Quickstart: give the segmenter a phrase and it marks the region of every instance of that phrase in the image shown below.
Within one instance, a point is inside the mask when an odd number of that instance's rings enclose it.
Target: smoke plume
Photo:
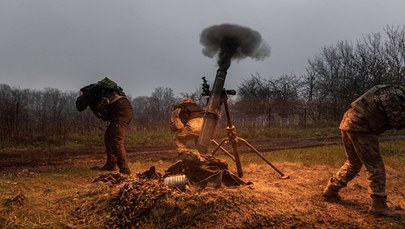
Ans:
[[[200,35],[200,42],[204,47],[202,51],[203,54],[211,58],[218,54],[218,60],[217,62],[219,67],[225,70],[229,68],[232,59],[242,59],[248,57],[258,60],[262,60],[270,55],[270,47],[266,42],[262,40],[260,33],[249,28],[233,24],[222,24],[220,25],[214,25],[203,30]]]

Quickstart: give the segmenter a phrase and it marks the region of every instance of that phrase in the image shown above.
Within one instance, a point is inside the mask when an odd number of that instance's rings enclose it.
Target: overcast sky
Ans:
[[[99,80],[106,76],[114,80],[123,87],[126,93],[133,96],[149,96],[156,87],[171,87],[177,95],[182,92],[192,92],[200,87],[202,75],[212,82],[217,68],[215,59],[211,59],[203,55],[199,37],[202,30],[213,25],[228,23],[241,25],[258,31],[271,48],[271,56],[263,61],[244,59],[238,62],[233,62],[228,72],[225,84],[226,89],[236,89],[243,79],[248,79],[251,74],[260,73],[263,78],[277,78],[284,74],[304,75],[308,58],[313,58],[322,47],[346,40],[354,43],[364,35],[376,32],[382,32],[386,25],[405,26],[405,0],[227,0],[52,0],[0,0],[0,82],[14,87],[35,89],[58,88],[64,91],[78,91],[81,87]]]

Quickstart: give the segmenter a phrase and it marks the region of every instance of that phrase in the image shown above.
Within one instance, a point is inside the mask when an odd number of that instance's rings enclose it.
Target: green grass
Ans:
[[[242,137],[254,140],[259,140],[279,138],[305,137],[315,137],[322,136],[326,137],[340,135],[340,130],[335,127],[321,127],[323,128],[316,127],[310,128],[292,127],[287,128],[275,128],[253,129],[242,129],[238,130],[238,134]]]
[[[0,226],[3,221],[4,228],[36,228],[69,227],[69,225],[81,225],[80,219],[74,218],[71,214],[77,206],[81,205],[83,201],[92,201],[96,202],[98,196],[88,197],[88,192],[83,190],[91,190],[93,191],[104,188],[90,182],[94,176],[87,168],[79,167],[74,167],[55,171],[36,173],[26,171],[22,171],[12,174],[2,174],[0,178],[0,191],[2,203],[0,207],[2,218],[0,218]],[[17,204],[4,204],[9,200],[19,194],[25,197],[21,205]],[[92,215],[93,220],[98,215]]]
[[[39,149],[47,149],[49,150],[62,147],[72,148],[93,147],[103,146],[104,133],[103,129],[99,129],[92,132],[74,133],[65,136],[58,136],[54,135],[46,136],[37,136],[19,141],[11,140],[7,140],[0,141],[0,152],[4,152]],[[251,140],[261,140],[283,138],[308,137],[317,137],[321,136],[325,137],[340,136],[340,130],[336,127],[325,126],[321,127],[315,126],[306,128],[298,127],[276,128],[249,129],[245,128],[237,129],[238,136]],[[159,130],[136,130],[135,128],[131,128],[127,131],[126,140],[126,145],[135,146],[173,145],[173,137],[175,133],[168,128],[164,128]],[[216,132],[215,139],[223,139],[226,135],[225,128],[218,127]],[[401,131],[391,130],[385,133],[390,135],[405,134],[405,129]]]
[[[307,148],[286,150],[267,152],[264,155],[267,160],[277,162],[284,162],[299,163],[308,166],[312,166],[325,165],[334,167],[338,167],[342,165],[346,159],[344,148],[342,145],[329,145],[331,146],[326,146]],[[396,141],[387,141],[380,143],[381,155],[382,153],[385,164],[396,169],[401,170],[405,165],[405,140],[400,140]],[[242,160],[246,163],[257,163],[255,164],[265,163],[262,159],[255,154],[244,154]]]
[[[173,137],[175,133],[169,130],[152,131],[144,130],[136,130],[128,132],[126,139],[126,141],[128,145],[139,146],[144,146],[163,145],[169,145],[173,144]]]
[[[307,166],[327,165],[336,167],[342,165],[345,159],[345,156],[343,147],[339,145],[333,145],[329,146],[325,146],[308,148],[285,150],[266,152],[262,152],[262,154],[265,158],[271,162],[285,162],[298,163]],[[262,160],[257,154],[252,153],[250,154],[243,154],[242,159],[243,163],[252,164],[265,164],[264,160]]]
[[[388,165],[396,169],[400,170],[404,169],[405,165],[405,141],[403,140],[400,140],[396,141],[387,141],[380,144],[381,151],[385,162]]]
[[[17,141],[12,140],[4,141],[0,141],[0,152],[19,151],[38,149],[47,149],[68,148],[72,148],[95,147],[104,146],[104,131],[95,131],[93,132],[76,133],[65,136],[38,136],[29,140]],[[128,130],[125,141],[127,145],[136,146],[170,145],[173,144],[173,137],[174,133],[169,130],[154,131],[144,130]]]

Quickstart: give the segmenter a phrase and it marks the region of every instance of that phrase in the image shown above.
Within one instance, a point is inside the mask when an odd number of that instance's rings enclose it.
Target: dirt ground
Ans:
[[[278,168],[291,178],[283,180],[270,166],[253,164],[244,166],[244,175],[243,180],[252,182],[254,184],[233,188],[222,188],[216,189],[208,188],[198,193],[190,191],[178,194],[178,205],[187,208],[191,202],[181,203],[179,202],[199,197],[206,204],[210,202],[209,211],[203,212],[197,217],[193,218],[190,228],[405,228],[405,174],[387,166],[387,183],[388,207],[402,212],[402,218],[390,218],[374,216],[367,213],[369,201],[367,191],[368,185],[364,170],[345,188],[341,192],[342,200],[338,202],[327,202],[322,199],[321,193],[328,179],[337,169],[324,166],[308,167],[294,163],[274,163]],[[23,153],[11,156],[7,152],[0,156],[0,167],[4,172],[19,169],[36,167],[44,169],[48,167],[85,164],[94,165],[104,160],[104,155],[101,148],[78,152],[64,149],[59,152],[38,151],[31,154]],[[340,138],[313,138],[259,142],[253,143],[262,151],[268,151],[285,148],[298,148],[329,144],[340,144]],[[174,148],[170,147],[136,148],[129,148],[129,156],[131,161],[144,160],[156,161],[171,158],[176,155]]]
[[[256,166],[252,165],[245,168],[245,179],[252,181],[254,185],[236,191],[235,195],[239,197],[240,204],[239,213],[235,212],[234,214],[241,214],[241,218],[245,217],[249,215],[246,219],[251,226],[258,227],[273,225],[277,227],[296,228],[373,228],[377,227],[384,228],[405,228],[405,223],[404,219],[388,221],[380,217],[371,216],[367,212],[368,206],[367,181],[363,170],[346,188],[341,191],[342,201],[334,203],[325,202],[321,196],[321,192],[330,176],[337,169],[324,167],[307,167],[296,164],[279,164],[278,167],[291,178],[281,181],[271,168],[265,165]],[[402,211],[405,206],[405,195],[404,188],[405,176],[400,172],[389,168],[387,169],[388,177],[387,185],[389,200],[388,204],[391,208]]]
[[[119,228],[129,226],[123,223],[124,219],[130,221],[139,228],[298,228],[405,228],[404,216],[397,218],[390,218],[370,215],[367,211],[368,207],[367,181],[363,170],[346,188],[341,191],[342,200],[338,202],[325,202],[321,196],[322,189],[330,175],[336,169],[320,166],[311,168],[297,164],[283,163],[275,164],[291,178],[282,180],[269,166],[251,164],[243,168],[245,172],[244,180],[254,184],[230,188],[222,187],[217,189],[207,188],[201,191],[197,191],[191,187],[185,192],[177,191],[154,182],[137,179],[123,181],[119,178],[124,185],[121,185],[120,198],[114,209],[118,209],[111,217],[112,221],[109,226]],[[405,176],[401,172],[388,168],[388,206],[403,213],[405,204],[404,191]]]

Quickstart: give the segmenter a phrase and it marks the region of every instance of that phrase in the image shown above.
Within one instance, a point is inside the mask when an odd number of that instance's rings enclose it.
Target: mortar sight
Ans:
[[[205,96],[209,96],[210,94],[209,83],[208,85],[207,81],[205,77],[202,77],[203,82],[202,85],[202,94],[200,95]]]

